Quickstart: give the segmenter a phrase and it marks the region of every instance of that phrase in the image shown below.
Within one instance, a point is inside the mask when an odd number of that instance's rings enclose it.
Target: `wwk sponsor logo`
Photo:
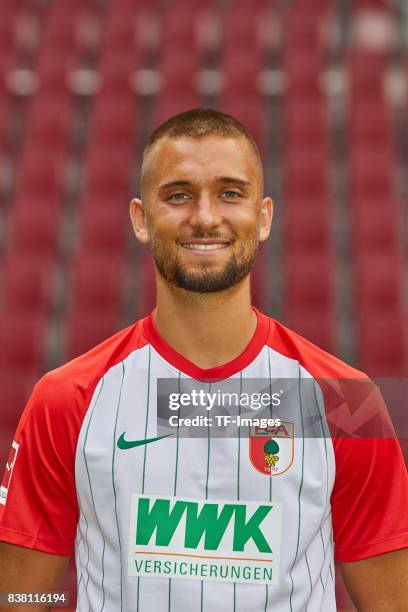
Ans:
[[[279,560],[281,533],[281,505],[269,502],[202,500],[146,495],[132,495],[129,553],[129,574],[143,576],[165,576],[182,578],[278,584],[279,576]]]

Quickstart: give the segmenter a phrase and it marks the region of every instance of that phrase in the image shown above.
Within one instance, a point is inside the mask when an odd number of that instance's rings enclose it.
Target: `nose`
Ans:
[[[219,211],[218,202],[213,199],[209,194],[203,194],[196,200],[195,204],[192,208],[191,214],[189,222],[192,227],[199,227],[203,229],[208,229],[216,226],[220,224],[222,219]]]

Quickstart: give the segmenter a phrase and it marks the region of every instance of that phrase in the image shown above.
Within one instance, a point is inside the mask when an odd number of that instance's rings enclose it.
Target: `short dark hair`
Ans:
[[[145,151],[149,149],[158,141],[164,137],[168,137],[172,138],[186,136],[197,138],[209,135],[218,135],[228,137],[243,137],[247,139],[254,149],[256,155],[260,158],[259,149],[254,139],[241,122],[229,115],[214,109],[200,108],[195,108],[171,117],[162,124],[151,134],[145,147]]]
[[[218,110],[207,108],[194,108],[176,115],[168,119],[152,132],[145,147],[143,155],[143,160],[154,145],[160,140],[167,137],[172,138],[187,136],[187,137],[198,138],[210,135],[218,135],[226,137],[245,138],[252,148],[262,168],[262,163],[260,153],[257,144],[251,135],[241,122],[229,115]],[[142,193],[144,190],[144,173],[142,168]]]

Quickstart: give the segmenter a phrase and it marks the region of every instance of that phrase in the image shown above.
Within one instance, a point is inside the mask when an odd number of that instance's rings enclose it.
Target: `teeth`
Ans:
[[[225,247],[229,245],[222,243],[215,243],[213,244],[185,244],[183,245],[185,248],[203,250],[212,250]]]

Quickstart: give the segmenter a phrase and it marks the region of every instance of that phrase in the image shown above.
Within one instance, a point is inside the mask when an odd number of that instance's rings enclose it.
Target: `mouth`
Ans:
[[[181,243],[181,246],[186,249],[195,253],[216,253],[226,249],[231,245],[230,241],[201,240],[198,241],[186,242]]]

